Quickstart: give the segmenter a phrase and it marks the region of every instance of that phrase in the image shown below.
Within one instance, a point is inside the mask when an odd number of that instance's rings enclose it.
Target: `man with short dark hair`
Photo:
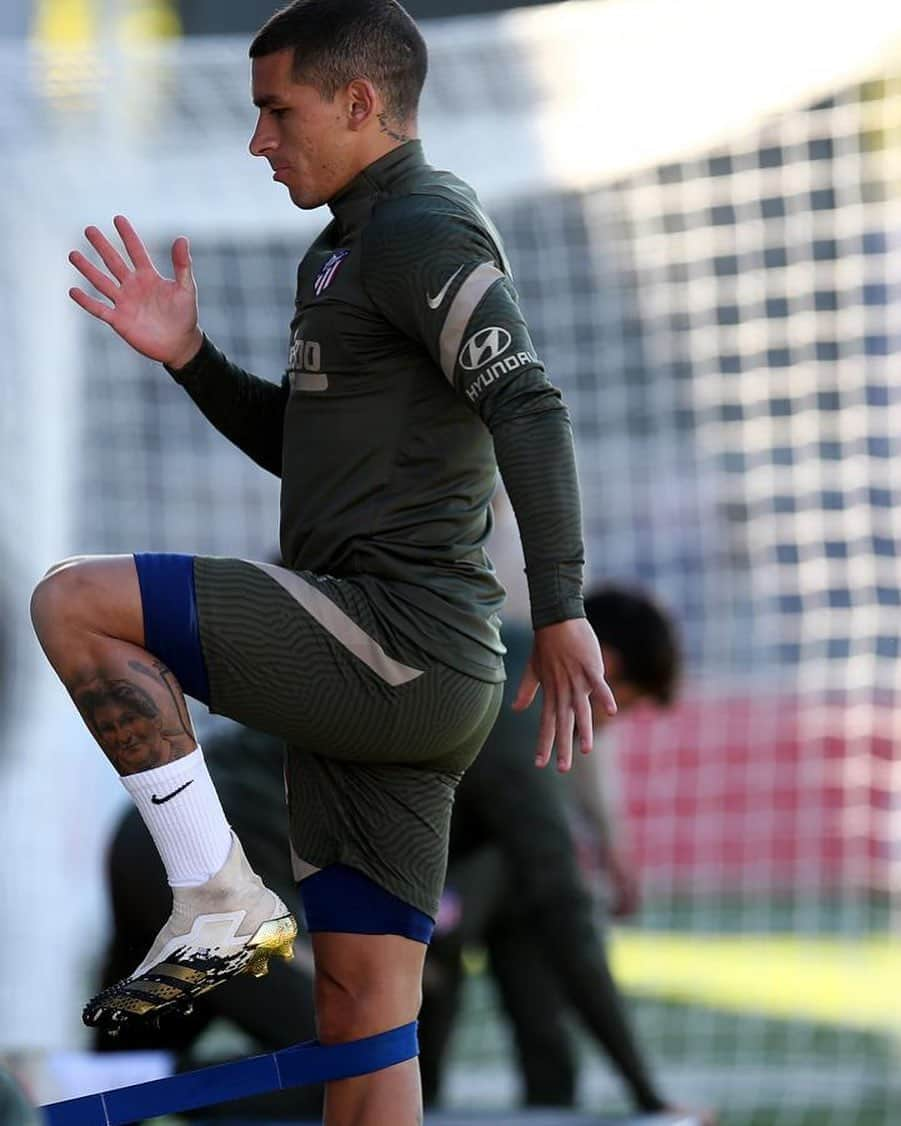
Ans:
[[[41,644],[75,702],[121,678],[140,684],[155,698],[168,739],[165,755],[134,773],[116,752],[109,755],[149,826],[173,887],[173,914],[133,976],[89,1002],[84,1018],[95,1024],[176,1006],[237,972],[264,972],[270,956],[289,956],[296,927],[283,902],[260,883],[231,833],[203,762],[181,691],[289,744],[287,762],[291,839],[316,966],[315,992],[320,1039],[330,1045],[412,1025],[418,1011],[423,960],[441,893],[453,792],[495,722],[505,676],[497,613],[504,596],[484,550],[498,465],[503,472],[525,543],[535,641],[515,704],[524,709],[543,688],[536,762],[569,769],[574,745],[592,747],[592,712],[615,711],[597,641],[583,614],[580,502],[568,412],[534,351],[498,235],[468,185],[427,165],[417,136],[416,105],[426,70],[426,47],[414,23],[394,0],[296,0],[265,24],[251,46],[253,102],[260,111],[250,145],[301,209],[328,204],[333,217],[300,263],[287,373],[279,386],[231,365],[201,331],[187,239],[172,244],[173,281],[160,276],[133,226],[121,216],[114,221],[126,256],[95,226],[85,232],[105,269],[77,251],[69,259],[105,301],[73,288],[72,298],[143,354],[162,363],[216,427],[258,464],[281,477],[281,566],[175,554],[80,559],[55,566],[34,591],[33,618]],[[372,1074],[327,1085],[327,1122],[412,1124],[420,1118],[419,1070],[414,1059]]]

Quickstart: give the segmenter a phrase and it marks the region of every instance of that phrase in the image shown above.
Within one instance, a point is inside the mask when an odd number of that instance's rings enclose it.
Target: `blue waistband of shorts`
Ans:
[[[371,934],[396,934],[427,945],[431,938],[435,923],[430,917],[386,890],[358,870],[342,864],[333,864],[302,880],[299,887],[307,929],[311,932],[325,932]]]
[[[194,556],[181,554],[139,553],[134,556],[141,593],[146,649],[161,660],[175,675],[185,693],[209,705],[209,681],[201,644],[194,578]]]

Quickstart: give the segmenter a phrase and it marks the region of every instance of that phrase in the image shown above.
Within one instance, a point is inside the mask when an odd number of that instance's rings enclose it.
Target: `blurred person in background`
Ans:
[[[257,980],[242,975],[195,999],[191,1014],[160,1015],[157,1025],[129,1024],[113,1035],[103,1028],[95,1030],[96,1051],[168,1051],[174,1054],[178,1072],[219,1061],[197,1055],[198,1043],[214,1022],[224,1022],[250,1040],[250,1054],[269,1052],[316,1038],[313,998],[312,957],[307,937],[296,940],[294,962],[274,961],[267,976]],[[290,861],[288,816],[284,787],[284,742],[229,722],[215,725],[204,740],[206,758],[228,821],[242,842],[250,865],[283,900],[290,901],[297,892]],[[164,868],[148,830],[135,809],[127,810],[114,830],[107,855],[106,876],[113,930],[101,973],[100,988],[105,989],[125,977],[147,949],[169,914],[171,899]],[[316,1118],[322,1113],[322,1085],[310,1085],[206,1108],[191,1115],[204,1118],[245,1117],[276,1119]]]
[[[505,1013],[511,1022],[525,1106],[573,1107],[577,1094],[577,1063],[565,1017],[573,1014],[608,1056],[624,1081],[636,1110],[647,1112],[679,1110],[660,1093],[632,1030],[623,999],[610,972],[594,896],[578,863],[572,806],[576,801],[594,836],[592,864],[606,878],[610,915],[622,919],[635,913],[639,903],[638,881],[615,810],[615,768],[606,758],[613,748],[597,745],[593,756],[577,756],[572,777],[532,770],[527,749],[534,743],[535,716],[511,710],[512,692],[507,692],[499,717],[480,756],[459,786],[452,822],[449,869],[442,918],[427,961],[420,1035],[424,1096],[428,1105],[439,1101],[449,1042],[458,1010],[464,974],[462,957],[464,946],[483,946]],[[584,601],[587,616],[600,641],[608,676],[621,714],[642,701],[663,708],[674,702],[680,676],[681,656],[675,624],[668,613],[643,591],[612,584],[595,589]],[[503,630],[511,687],[529,656],[530,636],[523,604],[522,555],[508,503],[500,491],[494,505],[496,524],[488,549],[507,591]],[[600,745],[610,717],[596,716],[595,737]],[[699,1113],[701,1122],[713,1123],[710,1112]]]

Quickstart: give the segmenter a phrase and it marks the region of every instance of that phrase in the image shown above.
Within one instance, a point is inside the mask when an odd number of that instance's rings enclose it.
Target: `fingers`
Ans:
[[[618,710],[614,695],[610,687],[602,676],[593,679],[591,689],[591,694],[595,707],[601,707],[609,717],[616,715]]]
[[[113,245],[96,226],[89,226],[85,231],[85,236],[115,279],[121,284],[131,271],[120,254]]]
[[[573,705],[579,750],[583,755],[591,752],[594,744],[591,699],[589,693],[581,691],[576,694]]]
[[[111,278],[95,266],[85,255],[78,251],[72,251],[68,257],[69,261],[85,278],[96,290],[114,302],[119,288]]]
[[[594,731],[592,717],[592,694],[587,684],[580,676],[571,681],[564,681],[559,684],[555,693],[556,705],[556,721],[557,767],[562,773],[571,770],[574,747],[574,732],[577,738],[577,745],[580,753],[587,754],[592,751],[594,743]]]
[[[69,289],[69,296],[80,306],[92,315],[110,325],[116,318],[118,306],[123,294],[123,288],[134,277],[137,270],[146,267],[156,271],[143,244],[131,225],[123,216],[116,216],[114,223],[127,250],[134,268],[128,264],[120,252],[98,227],[90,226],[85,229],[85,237],[100,258],[108,273],[99,268],[79,250],[69,253],[68,260],[97,291],[114,304],[112,308],[87,293],[79,287]]]
[[[128,220],[123,215],[115,216],[113,221],[117,231],[136,269],[146,268],[155,269],[152,261],[142,241]]]
[[[592,691],[581,677],[570,679],[563,676],[550,692],[547,681],[542,683],[544,698],[535,762],[538,767],[546,766],[556,745],[557,770],[567,772],[571,769],[574,750],[574,732],[580,753],[587,754],[592,751],[594,743],[594,728],[592,716],[592,702],[605,708],[609,714],[615,714],[616,706],[611,691],[602,678],[599,682],[599,688]],[[523,692],[521,687],[515,706]]]
[[[90,296],[79,288],[75,287],[69,290],[69,295],[78,305],[97,318],[107,323],[111,323],[114,316],[114,310],[97,299]]]
[[[556,733],[556,713],[552,694],[545,688],[543,694],[543,700],[535,758],[535,767],[544,768],[550,761]]]
[[[557,770],[566,773],[571,769],[573,752],[573,732],[574,716],[573,701],[567,687],[557,691],[556,698],[556,714],[555,721]]]
[[[552,694],[545,689],[543,698],[535,756],[535,765],[540,768],[545,767],[550,760],[556,732],[556,722]],[[541,682],[533,652],[526,667],[512,706],[514,711],[523,711],[532,705]]]
[[[514,711],[521,711],[527,709],[533,703],[540,681],[531,658],[523,675],[515,698],[512,705]]]
[[[181,236],[172,244],[171,257],[176,283],[183,288],[190,289],[194,285],[189,243],[187,238]]]

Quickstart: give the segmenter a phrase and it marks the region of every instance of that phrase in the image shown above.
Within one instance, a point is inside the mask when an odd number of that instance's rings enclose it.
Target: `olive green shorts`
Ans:
[[[374,609],[354,579],[334,579],[241,560],[195,557],[194,574],[199,632],[208,679],[210,710],[285,740],[287,747],[286,770],[291,839],[298,877],[337,862],[353,867],[396,896],[434,918],[445,875],[450,819],[456,785],[485,742],[499,710],[503,685],[484,682],[443,665],[396,632]]]

